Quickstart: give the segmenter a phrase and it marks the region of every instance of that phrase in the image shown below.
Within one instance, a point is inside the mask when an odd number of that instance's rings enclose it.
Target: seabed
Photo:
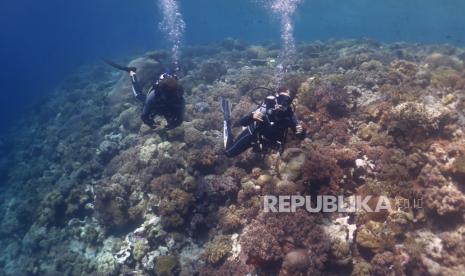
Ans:
[[[222,116],[218,103],[218,96],[229,98],[233,104],[232,117],[238,119],[252,109],[269,92],[251,89],[258,86],[275,87],[279,47],[273,44],[251,45],[228,38],[220,44],[191,47],[182,50],[180,81],[186,93],[186,120],[181,127],[169,131],[148,129],[140,120],[141,105],[133,98],[128,76],[101,64],[85,66],[61,83],[47,100],[22,119],[0,142],[0,175],[3,180],[1,191],[0,267],[3,275],[195,275],[440,275],[461,275],[465,269],[465,141],[464,137],[465,115],[465,50],[448,45],[428,45],[401,43],[385,44],[371,40],[335,40],[298,45],[295,63],[282,81],[295,97],[296,113],[307,130],[307,138],[302,142],[291,135],[282,155],[272,152],[264,156],[250,151],[230,160],[222,154]],[[300,209],[294,213],[263,213],[263,195],[304,195],[385,196],[398,206],[394,210],[370,213],[310,213]],[[169,53],[155,50],[132,60],[129,64],[137,67],[140,80],[146,87],[169,63]]]

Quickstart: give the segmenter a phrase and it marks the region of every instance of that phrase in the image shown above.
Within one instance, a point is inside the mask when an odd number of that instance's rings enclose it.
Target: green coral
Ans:
[[[204,257],[207,262],[211,264],[217,264],[226,258],[228,255],[232,250],[232,241],[230,237],[231,236],[227,236],[221,235],[222,236],[217,236],[213,241],[206,249],[204,253]]]

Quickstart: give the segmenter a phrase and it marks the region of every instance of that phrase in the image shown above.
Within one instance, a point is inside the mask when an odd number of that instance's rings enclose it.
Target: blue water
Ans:
[[[50,90],[62,79],[80,65],[99,62],[99,57],[118,57],[138,54],[150,49],[167,46],[157,26],[160,19],[156,0],[82,0],[78,1],[48,0],[23,0],[7,1],[0,1],[0,61],[2,66],[0,70],[0,131],[4,131],[35,104],[46,98]],[[465,1],[457,0],[315,0],[308,0],[297,10],[295,32],[296,41],[310,41],[334,38],[355,38],[366,37],[388,42],[401,41],[428,43],[450,43],[463,46],[465,37]],[[183,0],[179,2],[187,27],[185,34],[185,44],[199,44],[219,41],[226,37],[238,38],[248,42],[279,41],[279,25],[277,20],[270,19],[269,13],[255,0]]]

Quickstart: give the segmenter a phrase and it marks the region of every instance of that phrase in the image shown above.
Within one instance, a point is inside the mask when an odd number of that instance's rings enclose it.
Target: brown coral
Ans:
[[[279,261],[286,259],[286,255],[292,252],[287,258],[286,267],[282,266],[279,270],[283,273],[292,273],[297,272],[309,275],[319,274],[324,267],[330,247],[330,242],[318,225],[319,218],[299,209],[296,213],[286,214],[262,214],[255,220],[245,228],[240,241],[242,248],[248,259],[248,263],[264,268]],[[305,254],[299,250],[305,250]]]
[[[173,228],[181,226],[184,222],[184,217],[189,213],[192,202],[192,195],[180,189],[174,189],[169,195],[168,197],[164,198],[160,201],[160,211],[162,224],[167,228]]]

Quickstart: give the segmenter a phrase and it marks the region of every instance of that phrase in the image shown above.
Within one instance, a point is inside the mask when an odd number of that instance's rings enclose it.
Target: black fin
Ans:
[[[126,67],[115,63],[111,61],[106,59],[102,59],[104,62],[113,67],[119,70],[120,70],[124,71],[129,72],[131,71],[136,72],[137,69],[134,67]]]

